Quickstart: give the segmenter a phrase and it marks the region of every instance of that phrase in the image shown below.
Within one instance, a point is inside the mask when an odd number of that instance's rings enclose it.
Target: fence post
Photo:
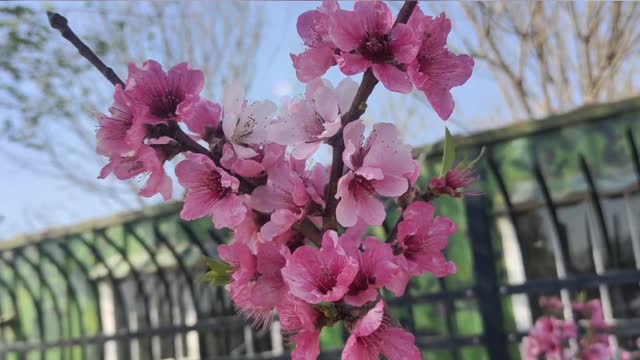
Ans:
[[[469,196],[464,198],[466,213],[468,234],[473,255],[475,280],[475,286],[479,309],[482,317],[485,343],[489,354],[489,359],[496,360],[509,359],[507,338],[504,328],[502,305],[496,267],[497,259],[494,253],[491,238],[491,223],[488,212],[489,203],[485,195]]]

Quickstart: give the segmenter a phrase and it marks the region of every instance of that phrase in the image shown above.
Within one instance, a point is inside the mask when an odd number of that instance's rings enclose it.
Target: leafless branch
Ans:
[[[463,51],[467,52],[480,62],[485,63],[497,82],[514,119],[540,117],[555,112],[566,111],[584,104],[599,101],[611,101],[637,93],[638,89],[629,84],[629,77],[633,78],[632,63],[640,61],[640,4],[629,2],[594,2],[590,3],[520,2],[497,1],[489,3],[483,2],[467,2],[458,4],[476,32],[457,33],[464,47]],[[514,97],[515,101],[510,102],[509,97]]]

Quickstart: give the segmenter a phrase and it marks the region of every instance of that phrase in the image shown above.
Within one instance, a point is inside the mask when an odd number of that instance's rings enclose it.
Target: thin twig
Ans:
[[[80,54],[85,58],[97,69],[115,86],[118,84],[124,88],[125,86],[124,82],[117,76],[113,69],[104,64],[104,62],[81,40],[75,34],[68,25],[68,20],[63,16],[57,13],[47,11],[47,14],[49,21],[51,27],[59,31],[63,37],[76,47]]]
[[[78,50],[81,55],[85,58],[111,82],[114,86],[119,85],[124,89],[126,84],[117,76],[113,69],[104,64],[96,54],[80,39],[75,34],[68,25],[67,19],[58,13],[47,12],[50,24],[52,28],[59,30],[63,37],[73,44]],[[154,136],[167,136],[173,139],[180,145],[183,150],[203,154],[209,157],[217,164],[219,164],[220,159],[212,152],[194,140],[176,124],[171,126],[159,127],[155,129],[158,133]],[[319,245],[321,244],[322,232],[306,217],[293,227],[308,239]],[[256,187],[240,176],[241,186],[241,192],[245,193],[249,193]]]
[[[338,226],[336,215],[336,210],[338,203],[336,197],[338,181],[343,174],[344,170],[344,165],[342,155],[344,151],[343,132],[344,127],[351,122],[357,120],[365,112],[367,105],[367,101],[378,81],[373,74],[371,69],[368,69],[363,76],[362,82],[359,87],[349,110],[342,118],[342,128],[331,140],[332,152],[332,164],[329,183],[327,188],[326,199],[326,207],[323,222],[323,231],[330,230],[336,230]],[[403,5],[398,14],[394,26],[400,23],[406,23],[417,5],[417,1],[407,0]]]

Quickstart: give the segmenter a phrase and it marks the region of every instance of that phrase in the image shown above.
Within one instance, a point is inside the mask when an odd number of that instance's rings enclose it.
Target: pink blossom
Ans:
[[[432,177],[429,190],[436,196],[447,195],[453,197],[462,197],[466,195],[474,195],[474,193],[468,193],[464,192],[464,188],[475,182],[477,179],[474,175],[472,168],[467,168],[461,167],[449,170],[448,170],[444,177],[440,178],[433,178]]]
[[[610,360],[614,359],[613,353],[609,343],[609,336],[605,331],[610,327],[605,320],[602,305],[600,299],[596,299],[583,303],[575,303],[573,306],[575,311],[579,313],[588,320],[587,332],[588,336],[585,336],[580,343],[582,359],[589,360]]]
[[[232,145],[226,143],[223,147],[223,153],[220,161],[221,165],[238,175],[243,177],[250,178],[260,177],[266,175],[266,171],[275,165],[284,158],[286,147],[275,143],[268,143],[261,147],[254,147],[255,156],[248,158],[242,158],[237,154]]]
[[[594,343],[587,345],[585,349],[583,350],[581,360],[612,360],[614,359],[612,351],[609,345],[604,343]]]
[[[299,333],[295,336],[293,340],[296,345],[296,347],[292,353],[292,360],[316,360],[320,353],[320,331],[314,331],[304,330]]]
[[[283,332],[286,334],[294,335],[293,341],[296,345],[296,349],[292,353],[292,360],[316,360],[320,352],[319,342],[320,330],[319,321],[324,317],[321,313],[315,310],[313,306],[289,294],[280,301],[277,307],[280,322]]]
[[[323,209],[325,206],[325,189],[329,181],[329,169],[325,166],[321,164],[316,164],[310,169],[305,169],[301,174],[303,182],[305,185],[307,192],[311,199]]]
[[[570,322],[566,322],[549,316],[543,316],[537,320],[524,342],[527,359],[537,359],[541,356],[545,356],[549,358],[562,358],[568,349],[568,340],[577,338],[577,329],[574,323]]]
[[[376,300],[379,294],[378,289],[383,287],[394,278],[399,270],[399,266],[394,263],[393,252],[389,244],[382,243],[374,237],[368,237],[363,240],[359,237],[345,236],[343,235],[340,239],[344,249],[350,256],[358,261],[359,268],[356,276],[350,286],[347,294],[343,300],[348,304],[354,306],[361,306],[371,301]]]
[[[261,229],[261,235],[266,240],[270,240],[275,236],[279,235],[289,230],[291,226],[301,219],[305,214],[305,210],[309,200],[305,184],[299,174],[294,171],[287,162],[282,161],[273,167],[268,172],[268,180],[266,185],[262,185],[255,188],[251,195],[250,206],[254,209],[261,212],[271,214],[270,221],[263,225]]]
[[[454,263],[447,260],[442,252],[448,246],[448,240],[457,230],[456,224],[450,219],[446,217],[434,217],[435,210],[433,206],[424,202],[414,202],[407,207],[403,213],[403,219],[398,226],[398,235],[393,244],[394,252],[398,256],[397,261],[403,270],[389,287],[398,296],[402,294],[410,277],[419,276],[427,272],[437,277],[443,277],[456,273],[456,267]]]
[[[374,75],[388,90],[404,93],[409,93],[413,87],[406,72],[402,68],[414,61],[418,50],[418,43],[414,38],[412,28],[405,24],[393,25],[392,13],[386,4],[380,1],[357,1],[353,11],[339,10],[330,18],[329,31],[334,42],[342,52],[337,57],[338,64],[343,73],[347,75],[354,75],[362,72],[371,67]]]
[[[314,306],[288,293],[277,306],[281,328],[286,333],[296,333],[305,330],[319,330],[317,325],[318,320],[322,318],[322,314],[315,309]]]
[[[185,119],[185,123],[190,131],[198,135],[199,138],[209,141],[214,134],[221,122],[222,107],[218,104],[207,100],[201,100],[194,106],[193,115],[191,118]]]
[[[257,248],[258,244],[265,242],[260,235],[260,229],[269,219],[269,215],[260,213],[250,209],[248,209],[243,219],[234,229],[234,238],[237,242],[241,242],[247,246],[254,252]]]
[[[474,63],[473,59],[467,55],[455,55],[447,50],[446,45],[448,35],[451,29],[451,23],[444,13],[436,18],[424,15],[417,6],[408,22],[408,26],[412,28],[417,39],[420,43],[418,54],[407,70],[409,77],[414,85],[425,94],[434,109],[441,118],[445,120],[449,118],[455,105],[450,90],[454,87],[463,85],[470,77],[473,69]]]
[[[207,216],[212,216],[216,228],[235,227],[241,223],[247,211],[242,199],[237,193],[240,183],[238,179],[230,175],[224,170],[216,166],[210,158],[203,154],[185,153],[186,158],[176,166],[175,172],[181,185],[187,189],[187,193],[183,208],[180,214],[183,219],[192,220]]]
[[[279,303],[286,292],[285,284],[282,278],[281,271],[286,262],[286,258],[289,256],[288,249],[280,244],[271,242],[258,245],[256,255],[252,254],[251,250],[243,243],[237,242],[231,245],[218,245],[218,250],[220,258],[235,268],[232,277],[232,281],[229,287],[232,300],[238,309],[246,316],[254,319],[257,324],[266,324],[271,313]]]
[[[376,124],[365,143],[363,134],[365,127],[361,120],[357,120],[347,125],[344,129],[344,136],[345,150],[343,154],[343,160],[348,170],[346,174],[339,179],[336,197],[340,199],[336,212],[339,223],[347,227],[355,225],[359,219],[370,225],[378,226],[382,224],[386,215],[383,203],[375,197],[376,193],[382,196],[394,197],[402,195],[408,188],[408,178],[415,170],[410,147],[401,143],[395,125],[387,123]]]
[[[278,144],[293,145],[292,155],[298,159],[306,159],[314,154],[323,141],[336,134],[341,126],[341,115],[348,111],[358,86],[351,78],[344,78],[335,90],[329,83],[318,78],[307,85],[306,99],[294,100],[287,106],[283,115],[270,126],[270,139]]]
[[[225,168],[237,175],[248,178],[254,178],[264,174],[264,169],[258,158],[259,154],[257,154],[251,158],[246,159],[238,156],[232,144],[226,143],[223,146],[222,156],[220,162]]]
[[[351,327],[351,334],[347,340],[342,355],[342,360],[350,360],[354,359],[363,360],[378,360],[381,353],[389,360],[417,360],[422,359],[421,353],[415,345],[415,339],[413,335],[400,328],[393,326],[391,319],[384,312],[384,303],[381,301],[364,316],[355,322]]]
[[[349,257],[338,241],[338,236],[335,231],[328,231],[323,236],[321,250],[311,246],[303,246],[295,250],[282,271],[283,277],[293,295],[311,304],[318,304],[322,302],[336,302],[342,299],[347,292],[358,271],[358,264],[356,260]]]
[[[418,160],[413,160],[414,166],[414,171],[408,176],[409,184],[410,187],[414,187],[417,181],[421,174],[422,169],[421,164]]]
[[[290,167],[295,173],[299,175],[302,180],[307,192],[313,203],[307,203],[306,211],[311,215],[315,210],[325,209],[325,190],[329,180],[329,169],[322,164],[316,163],[310,168],[307,165],[307,160],[301,159],[289,158],[288,160]]]
[[[254,157],[259,154],[254,147],[264,144],[267,139],[267,128],[276,109],[276,105],[270,101],[260,101],[248,104],[244,97],[244,91],[238,83],[233,83],[225,88],[223,104],[224,106],[223,112],[222,127],[224,134],[233,147],[234,150],[238,157],[245,159]]]
[[[192,115],[194,106],[199,101],[199,95],[204,85],[204,77],[201,71],[192,69],[187,63],[182,63],[175,66],[166,73],[158,62],[149,59],[140,69],[134,64],[129,64],[129,77],[126,82],[126,92],[132,100],[136,111],[146,122],[151,124],[166,123],[167,120],[182,121],[189,119]]]
[[[142,145],[147,132],[145,125],[139,118],[134,118],[133,111],[131,107],[131,101],[122,89],[120,85],[116,85],[114,96],[114,102],[109,111],[111,115],[98,114],[97,119],[100,127],[97,133],[97,154],[108,156],[115,155],[123,155],[136,150]]]
[[[335,0],[325,0],[322,5],[315,10],[309,11],[302,14],[298,17],[297,24],[297,31],[303,40],[307,50],[298,55],[290,54],[298,79],[302,82],[308,82],[321,76],[331,67],[336,64],[334,54],[337,50],[329,35],[329,18],[335,11],[339,9],[339,3]]]
[[[172,197],[172,180],[167,176],[163,166],[165,160],[161,153],[150,146],[142,145],[133,155],[129,156],[112,155],[108,164],[100,172],[99,178],[103,179],[113,172],[116,177],[121,180],[127,180],[140,175],[148,176],[145,186],[140,190],[139,194],[144,197],[150,197],[158,193],[160,193],[166,201]]]
[[[259,212],[248,208],[244,218],[234,229],[233,235],[235,240],[243,243],[248,246],[254,253],[259,245],[266,242],[273,242],[285,245],[286,246],[291,249],[297,248],[302,240],[299,235],[295,230],[291,229],[268,240],[263,237],[261,231],[260,231],[263,226],[270,221],[270,214]]]
[[[544,297],[540,297],[539,302],[540,305],[543,309],[552,313],[560,313],[564,310],[564,306],[562,302],[557,296],[548,297],[542,296]]]
[[[577,303],[573,304],[574,310],[580,313],[585,317],[589,319],[589,328],[596,330],[604,330],[609,327],[604,318],[604,314],[601,301],[598,299],[594,299],[584,304]]]

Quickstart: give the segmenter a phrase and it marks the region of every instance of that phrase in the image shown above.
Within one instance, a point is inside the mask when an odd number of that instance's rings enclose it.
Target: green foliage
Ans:
[[[326,350],[340,349],[344,346],[343,333],[343,326],[342,322],[339,322],[334,325],[330,327],[325,327],[321,330],[320,339],[321,349]]]
[[[235,269],[234,267],[218,259],[208,258],[207,256],[204,261],[209,270],[198,278],[196,282],[203,283],[207,283],[211,286],[223,286],[231,282],[231,277]]]
[[[440,177],[443,177],[446,173],[446,172],[452,168],[455,158],[455,146],[453,138],[447,127],[445,127],[445,133],[444,144]]]

